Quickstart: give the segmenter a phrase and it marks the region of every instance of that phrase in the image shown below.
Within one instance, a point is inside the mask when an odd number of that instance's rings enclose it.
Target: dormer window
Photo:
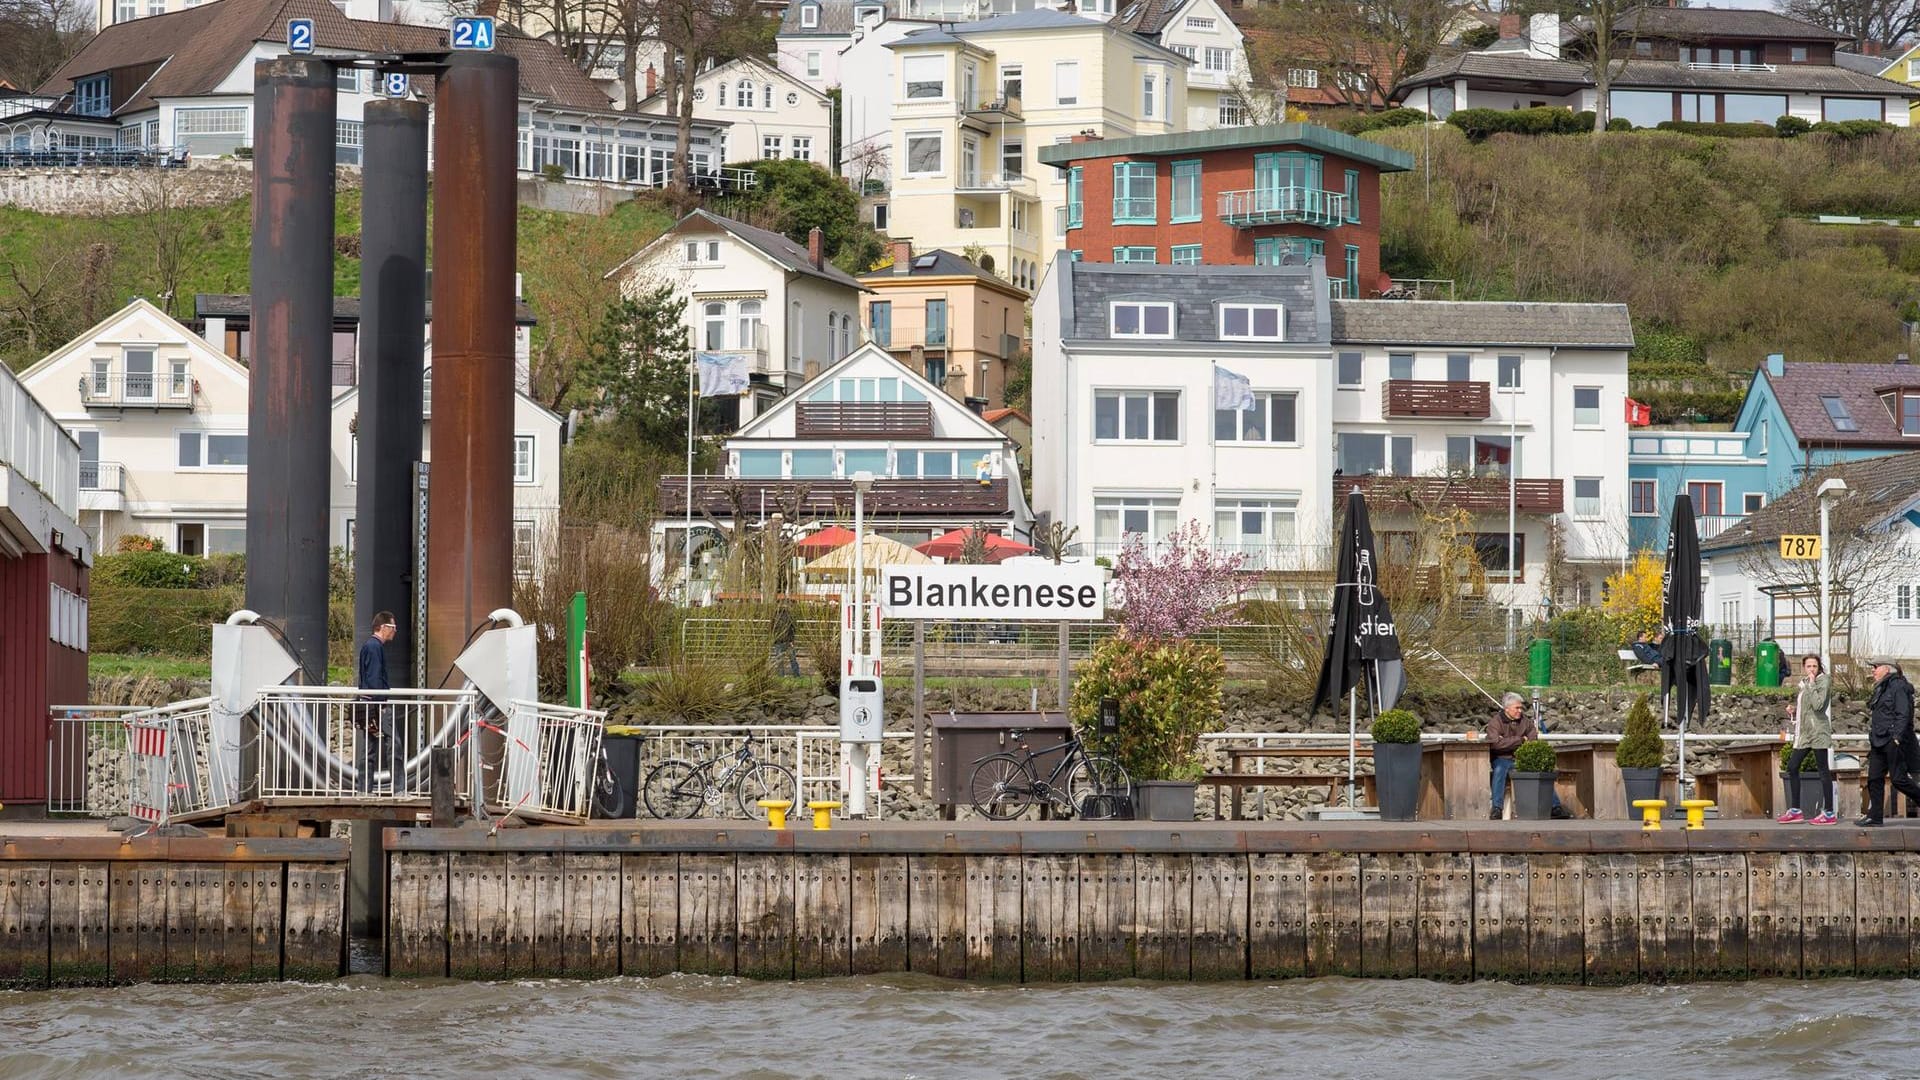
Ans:
[[[817,4],[808,3],[801,6],[801,27],[809,29],[817,28],[819,24],[819,8]]]
[[[1111,336],[1117,338],[1172,338],[1175,323],[1174,306],[1171,302],[1115,302],[1110,305]]]
[[[882,8],[875,6],[862,6],[855,9],[855,22],[864,25],[882,20],[883,13]]]
[[[74,112],[81,115],[105,117],[111,114],[110,93],[110,77],[103,74],[75,81],[75,99]]]
[[[1911,390],[1901,389],[1882,394],[1882,399],[1892,416],[1899,425],[1901,434],[1909,437],[1920,436],[1920,390]]]
[[[1284,317],[1281,304],[1239,304],[1220,304],[1218,333],[1221,339],[1278,341],[1283,337]]]

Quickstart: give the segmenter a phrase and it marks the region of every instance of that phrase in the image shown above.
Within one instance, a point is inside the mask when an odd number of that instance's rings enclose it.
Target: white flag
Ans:
[[[1252,410],[1257,407],[1250,380],[1223,367],[1216,366],[1215,403],[1216,410]]]
[[[746,392],[749,384],[748,359],[744,353],[713,353],[699,352],[697,356],[699,396],[704,397],[738,395]]]

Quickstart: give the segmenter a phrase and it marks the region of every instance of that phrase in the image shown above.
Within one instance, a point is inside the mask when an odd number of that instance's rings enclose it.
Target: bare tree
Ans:
[[[1785,14],[1820,25],[1850,36],[1854,46],[1876,45],[1892,49],[1904,46],[1920,35],[1920,0],[1782,0],[1779,6]]]
[[[93,9],[83,0],[0,0],[0,79],[22,90],[36,90],[93,36]]]
[[[1860,489],[1867,486],[1870,470],[1853,465],[1815,474],[1769,504],[1765,517],[1728,526],[1728,534],[1741,529],[1751,543],[1742,549],[1738,565],[1756,587],[1775,587],[1800,608],[1817,608],[1820,561],[1779,559],[1778,542],[1782,522],[1817,520],[1817,485],[1829,476],[1844,475],[1856,490],[1830,504],[1827,560],[1832,578],[1836,624],[1860,625],[1847,614],[1878,609],[1897,586],[1920,575],[1920,559],[1904,542],[1901,529],[1886,526],[1884,521],[1892,512],[1886,502],[1866,498]]]
[[[1249,62],[1257,84],[1285,87],[1287,71],[1304,67],[1318,72],[1322,88],[1329,88],[1347,105],[1370,109],[1386,101],[1395,85],[1426,67],[1464,7],[1462,0],[1306,0],[1300,3],[1264,5],[1252,10],[1256,28],[1266,32],[1249,37]]]
[[[695,83],[699,74],[716,63],[744,55],[767,55],[768,48],[757,48],[775,27],[760,11],[756,0],[658,0],[656,7],[656,33],[666,48],[664,90],[677,120],[674,187],[684,192],[691,172],[690,154]]]
[[[5,272],[5,287],[0,293],[0,351],[27,364],[39,359],[43,350],[64,338],[62,329],[73,323],[75,264],[78,251],[28,247],[19,258],[10,258],[0,264]]]
[[[884,178],[889,169],[890,161],[889,144],[886,138],[876,137],[858,142],[844,153],[844,175],[853,182],[856,192],[865,195],[870,181]]]
[[[1573,39],[1565,51],[1567,59],[1584,67],[1595,88],[1594,131],[1604,131],[1611,116],[1610,88],[1633,58],[1642,32],[1647,5],[1644,0],[1548,0],[1544,3],[1512,6],[1524,17],[1539,14],[1557,14],[1564,33],[1570,33]]]
[[[132,171],[120,185],[124,212],[133,220],[138,237],[152,260],[153,282],[157,287],[156,302],[171,316],[182,312],[181,286],[193,256],[201,246],[202,236],[197,218],[186,211],[191,204],[184,173],[179,170],[145,169]]]

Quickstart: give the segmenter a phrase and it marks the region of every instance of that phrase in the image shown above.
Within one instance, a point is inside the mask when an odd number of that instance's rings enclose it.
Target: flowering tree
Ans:
[[[1231,622],[1230,604],[1239,597],[1236,576],[1243,562],[1242,554],[1215,552],[1197,522],[1188,521],[1157,545],[1149,546],[1139,533],[1129,535],[1114,572],[1124,606],[1119,617],[1124,632],[1131,637],[1175,641]]]

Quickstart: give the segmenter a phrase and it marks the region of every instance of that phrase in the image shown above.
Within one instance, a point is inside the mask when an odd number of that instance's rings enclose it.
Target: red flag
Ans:
[[[1627,425],[1637,427],[1650,426],[1652,422],[1651,409],[1650,405],[1628,398],[1625,402],[1625,417]]]

